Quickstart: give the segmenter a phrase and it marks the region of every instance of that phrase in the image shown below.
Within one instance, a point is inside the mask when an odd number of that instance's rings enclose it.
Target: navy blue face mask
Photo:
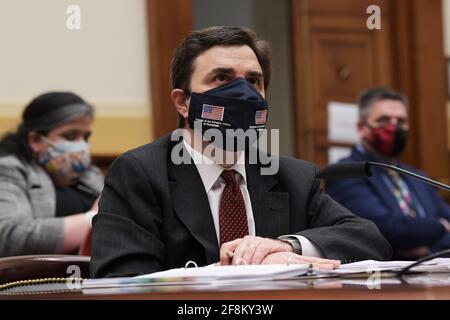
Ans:
[[[245,131],[249,129],[254,129],[258,132],[266,127],[268,112],[268,104],[262,95],[246,80],[240,77],[219,87],[207,91],[203,93],[192,93],[189,108],[189,122],[190,128],[194,129],[194,124],[201,125],[202,135],[209,129],[219,129],[225,139],[228,134],[227,129],[241,129]]]

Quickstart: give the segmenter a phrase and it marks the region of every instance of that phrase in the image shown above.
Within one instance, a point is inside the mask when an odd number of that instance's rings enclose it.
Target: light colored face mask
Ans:
[[[76,180],[90,168],[91,164],[90,147],[85,140],[72,141],[64,140],[55,142],[43,136],[40,137],[50,145],[46,152],[38,157],[38,161],[50,174],[59,176],[62,178],[70,180]]]

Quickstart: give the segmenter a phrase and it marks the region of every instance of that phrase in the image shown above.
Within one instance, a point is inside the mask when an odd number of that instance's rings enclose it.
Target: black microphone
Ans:
[[[319,171],[317,175],[318,179],[327,179],[325,180],[334,179],[341,179],[358,178],[373,175],[367,162],[347,162],[345,163],[341,163],[333,164]]]
[[[318,178],[327,180],[338,179],[343,179],[356,178],[368,176],[368,177],[372,176],[371,167],[378,167],[387,169],[395,171],[402,174],[410,176],[414,178],[425,182],[429,184],[445,190],[450,191],[450,186],[421,175],[415,173],[396,166],[391,165],[387,164],[369,161],[363,162],[354,162],[333,164],[319,171],[317,175]]]

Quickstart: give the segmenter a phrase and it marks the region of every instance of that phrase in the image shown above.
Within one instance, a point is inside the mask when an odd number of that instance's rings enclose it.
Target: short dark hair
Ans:
[[[253,50],[263,71],[264,85],[266,90],[270,82],[271,70],[271,61],[270,57],[271,53],[270,45],[266,41],[258,39],[256,33],[247,28],[231,26],[215,26],[191,32],[191,34],[182,40],[176,49],[174,53],[171,65],[171,82],[173,88],[182,89],[186,95],[190,96],[190,81],[193,71],[193,65],[196,58],[201,54],[212,47],[219,46],[247,45]],[[179,115],[179,120],[178,127],[184,127],[184,118]]]
[[[362,92],[359,96],[357,101],[359,110],[359,119],[367,119],[369,113],[374,103],[381,100],[394,100],[402,102],[407,108],[409,103],[406,96],[400,92],[394,90],[389,88],[381,87],[374,88],[370,88]]]

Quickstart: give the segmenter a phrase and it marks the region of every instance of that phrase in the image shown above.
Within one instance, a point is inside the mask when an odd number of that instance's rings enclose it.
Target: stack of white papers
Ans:
[[[235,281],[253,281],[270,280],[287,279],[299,276],[306,275],[313,270],[310,265],[304,264],[293,264],[289,265],[254,265],[210,266],[194,268],[180,268],[129,278],[118,278],[96,279],[87,280],[83,281],[83,288],[122,286],[137,286],[141,285],[146,286],[153,285],[162,286],[166,285],[199,284],[208,284],[216,282]]]
[[[82,289],[97,288],[127,287],[146,286],[195,285],[228,284],[232,283],[271,280],[284,280],[308,277],[345,277],[366,276],[374,272],[395,273],[415,262],[413,261],[391,261],[383,262],[371,260],[367,260],[354,263],[344,264],[336,269],[326,271],[315,268],[308,264],[272,265],[209,266],[194,268],[179,268],[145,275],[137,277],[123,278],[92,279],[83,281],[82,285]],[[410,270],[411,273],[450,273],[450,258],[438,258],[424,263]]]
[[[329,271],[324,272],[316,269],[313,271],[318,274],[337,275],[347,275],[363,273],[369,273],[377,271],[384,272],[398,272],[416,261],[384,261],[366,260],[363,261],[341,265],[339,268]],[[446,273],[450,272],[450,258],[437,258],[432,260],[425,262],[413,268],[408,272],[413,273]]]
[[[290,265],[244,265],[216,266],[212,265],[199,268],[181,268],[158,272],[146,275],[140,276],[138,278],[154,279],[161,278],[170,278],[199,279],[204,278],[218,280],[236,280],[243,279],[247,280],[252,279],[256,280],[277,279],[284,279],[307,274],[308,270],[312,270],[308,264],[292,264]]]

